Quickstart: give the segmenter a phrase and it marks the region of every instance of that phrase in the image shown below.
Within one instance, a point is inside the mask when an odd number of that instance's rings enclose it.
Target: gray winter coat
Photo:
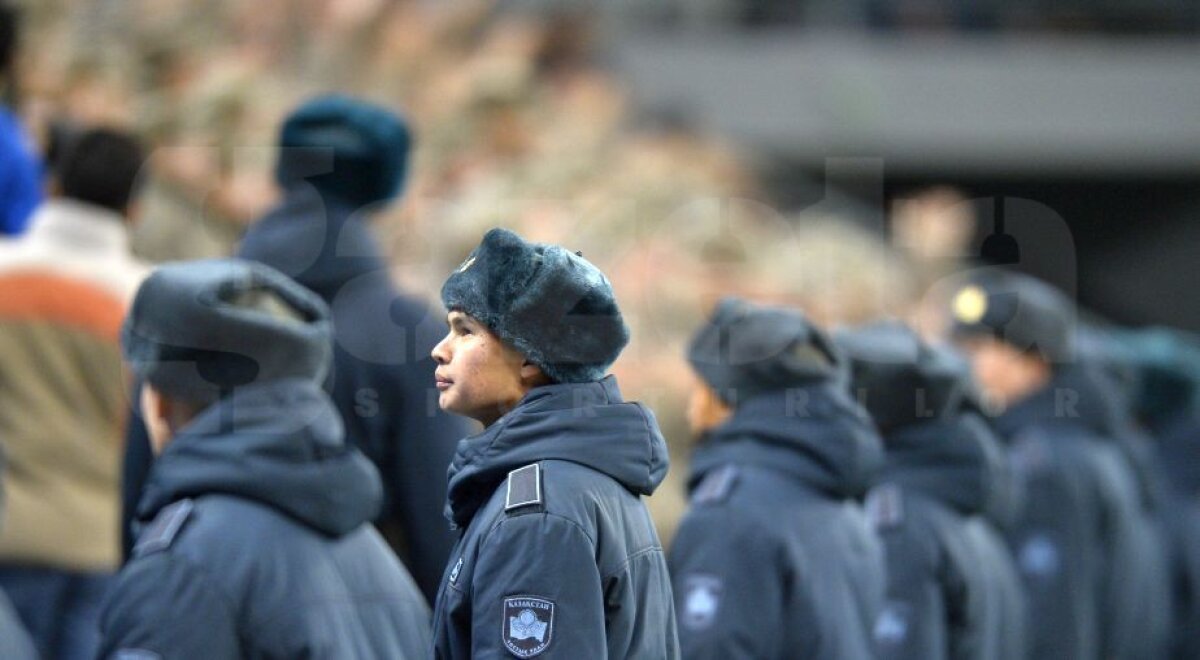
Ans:
[[[885,576],[883,549],[859,503],[883,457],[879,438],[866,416],[840,385],[830,382],[759,395],[740,404],[732,418],[711,432],[694,454],[690,508],[677,533],[669,557],[680,623],[680,638],[685,659],[725,658],[854,660],[872,657],[872,630],[883,603]]]
[[[877,487],[868,498],[868,506],[887,549],[889,581],[888,602],[875,630],[880,659],[951,660],[1022,660],[1026,652],[1024,591],[1006,544],[989,519],[993,511],[1006,505],[1010,479],[1006,458],[983,419],[973,412],[961,412],[942,419],[895,428],[886,434],[888,462]]]
[[[416,585],[370,523],[380,505],[381,489],[377,472],[363,455],[343,443],[341,422],[328,396],[317,385],[303,381],[279,381],[243,388],[202,412],[175,437],[152,467],[138,514],[145,523],[130,561],[121,571],[104,607],[102,657],[153,659],[300,658],[405,660],[425,657],[429,636],[429,610]]]
[[[668,465],[667,448],[651,412],[640,404],[624,402],[612,377],[597,382],[553,385],[532,389],[518,406],[480,434],[461,441],[450,470],[447,515],[462,532],[441,585],[435,609],[433,657],[441,659],[560,658],[573,660],[608,658],[651,660],[679,657],[669,578],[660,542],[640,496],[650,494],[664,478]]]

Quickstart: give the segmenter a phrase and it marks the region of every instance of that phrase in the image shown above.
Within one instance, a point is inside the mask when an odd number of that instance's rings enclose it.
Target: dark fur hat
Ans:
[[[406,122],[391,110],[346,96],[329,95],[316,98],[302,105],[287,118],[281,130],[279,158],[276,169],[276,180],[286,189],[303,182],[312,185],[325,195],[356,208],[389,200],[398,195],[406,176],[411,137]]]
[[[948,349],[927,344],[911,329],[897,321],[880,321],[869,324],[840,330],[833,337],[850,362],[855,393],[882,431],[887,432],[902,426],[944,418],[958,413],[966,406],[974,406],[977,397],[967,363]]]
[[[483,323],[500,338],[511,345],[556,382],[569,383],[593,381],[602,378],[628,342],[629,334],[607,278],[579,253],[573,253],[557,245],[529,243],[511,231],[496,227],[486,233],[481,243],[443,285],[441,295],[447,309],[461,311]]]
[[[711,317],[696,333],[689,344],[687,357],[694,370],[726,403],[734,406],[760,394],[846,377],[845,363],[825,333],[811,322],[799,310],[754,304],[732,296],[721,301]]]

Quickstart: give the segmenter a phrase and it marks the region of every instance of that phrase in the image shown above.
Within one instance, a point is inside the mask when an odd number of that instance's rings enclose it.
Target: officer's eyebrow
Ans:
[[[459,329],[467,326],[469,322],[469,317],[464,313],[457,311],[453,311],[448,314],[447,326],[452,329]]]

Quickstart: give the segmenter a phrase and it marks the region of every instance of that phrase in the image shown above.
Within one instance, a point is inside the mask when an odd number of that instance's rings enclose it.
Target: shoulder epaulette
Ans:
[[[709,504],[724,501],[729,495],[739,476],[739,468],[734,465],[726,465],[709,472],[693,492],[691,498],[692,504]]]
[[[186,499],[173,503],[162,509],[154,519],[140,535],[133,551],[134,556],[139,556],[167,549],[183,527],[194,509],[194,505],[192,499]]]
[[[542,482],[540,464],[535,463],[508,472],[505,506],[505,513],[520,509],[539,507],[543,504]]]
[[[899,487],[889,483],[875,487],[868,493],[865,503],[865,507],[868,518],[876,530],[883,530],[897,527],[903,523],[905,517],[903,495]]]

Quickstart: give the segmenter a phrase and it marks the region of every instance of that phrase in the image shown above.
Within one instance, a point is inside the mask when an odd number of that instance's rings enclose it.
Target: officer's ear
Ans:
[[[539,366],[533,363],[528,360],[524,360],[520,370],[520,375],[522,383],[530,388],[550,384],[552,381],[542,370]]]
[[[155,454],[160,453],[179,430],[194,418],[206,406],[202,404],[179,400],[165,395],[148,383],[142,385],[140,397],[140,407],[149,438]]]
[[[148,384],[143,384],[140,391],[140,399],[139,404],[142,417],[154,454],[159,454],[170,440],[173,435],[168,421],[171,415],[169,402],[154,388]]]
[[[732,407],[724,401],[720,397],[709,385],[696,376],[693,380],[693,386],[687,410],[687,421],[694,437],[699,438],[704,436],[707,432],[725,422],[732,414]]]

